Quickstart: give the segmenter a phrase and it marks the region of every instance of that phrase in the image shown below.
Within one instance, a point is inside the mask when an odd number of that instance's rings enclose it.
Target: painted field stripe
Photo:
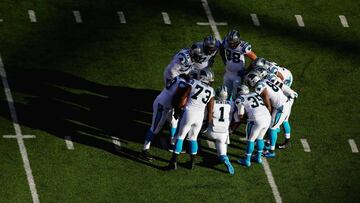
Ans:
[[[18,138],[19,137],[25,139],[32,138],[36,138],[36,136],[34,135],[24,135],[20,136],[16,135],[3,135],[3,138]]]
[[[300,139],[301,142],[305,152],[311,152],[310,146],[309,145],[306,139]]]
[[[123,11],[118,11],[117,13],[119,17],[121,25],[122,24],[126,24],[126,19],[124,14]]]
[[[80,11],[75,10],[74,12],[73,10],[73,13],[75,20],[76,23],[82,23],[83,22],[81,16]]]
[[[229,24],[225,22],[216,22],[215,25],[220,26],[226,26]],[[208,22],[197,22],[197,25],[206,26],[204,25],[208,26],[211,24]]]
[[[219,32],[217,28],[216,23],[213,16],[208,3],[207,0],[201,0],[203,6],[209,22],[211,28],[215,36],[215,38],[221,41],[222,40]]]
[[[11,92],[8,82],[3,62],[1,56],[0,57],[0,73],[6,97],[10,111],[13,124],[17,136],[17,141],[20,152],[22,159],[28,182],[32,197],[33,202],[35,203],[39,203],[39,199],[35,183],[29,161],[27,152],[22,135],[17,116]]]
[[[206,140],[208,147],[212,149],[216,149],[215,144],[215,142],[208,140]]]
[[[121,143],[118,137],[112,136],[111,136],[113,144],[114,144],[114,147],[116,151],[120,151],[121,149]]]
[[[165,24],[166,24],[170,25],[171,23],[170,18],[167,12],[163,12],[161,13]]]
[[[349,27],[346,17],[343,15],[339,15],[339,18],[341,23],[343,27],[348,28]]]
[[[348,139],[348,142],[351,148],[352,153],[359,153],[359,151],[354,139]]]
[[[263,157],[262,159],[263,163],[263,167],[268,181],[273,193],[274,198],[276,203],[282,203],[282,199],[278,190],[278,188],[276,184],[275,180],[273,176],[269,165],[266,158]]]
[[[301,15],[294,15],[297,21],[299,27],[305,27],[305,25],[303,19]]]
[[[256,26],[260,26],[259,18],[258,20],[257,14],[250,14],[252,20],[254,25]]]
[[[37,22],[36,16],[34,10],[28,10],[28,14],[30,19],[30,22],[34,23]]]
[[[71,136],[65,136],[65,142],[68,150],[74,150],[74,146],[72,140],[71,141]]]
[[[0,19],[0,22],[4,22],[4,20],[2,19]]]

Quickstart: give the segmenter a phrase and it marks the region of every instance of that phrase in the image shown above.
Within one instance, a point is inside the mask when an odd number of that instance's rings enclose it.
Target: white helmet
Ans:
[[[226,86],[225,85],[221,85],[223,86],[220,86],[217,90],[216,94],[217,98],[221,101],[226,101],[228,97],[228,91]]]
[[[200,70],[200,71],[198,75],[198,80],[210,85],[214,80],[214,73],[209,69],[204,69]]]
[[[238,86],[237,90],[237,94],[238,96],[242,95],[247,94],[250,92],[248,86],[243,84],[243,85]]]
[[[261,67],[257,67],[253,70],[257,71],[261,79],[262,78],[263,78],[267,76],[268,74],[268,72],[265,68]]]
[[[253,70],[254,71],[250,71],[246,76],[246,81],[245,79],[246,83],[251,87],[254,87],[258,81],[262,80],[261,79],[258,72]]]
[[[258,68],[259,67],[264,68],[266,61],[265,59],[261,57],[257,57],[252,63],[252,65],[254,68]]]
[[[275,83],[277,80],[277,76],[275,74],[271,73],[267,75],[266,78],[266,79],[275,84]]]

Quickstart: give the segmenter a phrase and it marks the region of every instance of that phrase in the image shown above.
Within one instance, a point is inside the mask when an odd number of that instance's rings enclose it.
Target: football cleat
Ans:
[[[227,158],[224,162],[225,166],[227,167],[227,171],[232,175],[234,175],[235,172],[233,167],[228,159]]]
[[[238,162],[238,163],[244,166],[249,167],[251,166],[251,162],[247,161],[244,159],[240,159],[236,161]]]
[[[196,161],[195,155],[191,155],[191,159],[189,163],[189,169],[193,170],[195,167],[195,159]]]
[[[290,147],[291,145],[289,141],[287,142],[285,142],[276,146],[278,147],[276,148],[281,149],[285,149]]]
[[[154,160],[153,156],[147,151],[149,150],[142,150],[140,154],[140,157],[145,160],[150,162]]]
[[[275,156],[275,152],[274,151],[270,152],[272,151],[265,151],[267,152],[263,153],[263,156],[267,158],[274,158]]]
[[[177,162],[170,162],[170,164],[166,167],[168,171],[169,170],[177,170]]]

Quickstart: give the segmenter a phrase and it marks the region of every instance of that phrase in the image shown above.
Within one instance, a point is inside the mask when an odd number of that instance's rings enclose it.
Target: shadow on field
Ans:
[[[122,87],[116,87],[100,85],[78,77],[58,71],[40,70],[18,70],[8,67],[8,73],[10,85],[13,94],[16,98],[21,97],[15,104],[20,123],[29,127],[39,129],[63,139],[67,136],[71,136],[72,141],[82,144],[98,148],[123,157],[149,165],[156,168],[161,168],[153,164],[145,162],[138,158],[138,154],[140,150],[136,151],[125,146],[130,142],[143,143],[145,134],[151,122],[152,107],[152,103],[159,92],[152,90],[137,89]],[[116,150],[112,141],[113,136],[121,142],[121,146],[120,150]],[[159,139],[155,138],[153,146],[159,147]],[[1,106],[8,107],[4,99]],[[168,161],[158,157],[154,157],[158,160],[163,161]],[[9,112],[8,108],[1,112]],[[5,115],[9,120],[9,115]]]

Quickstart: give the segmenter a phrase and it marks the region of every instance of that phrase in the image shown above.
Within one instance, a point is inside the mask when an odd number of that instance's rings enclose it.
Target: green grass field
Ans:
[[[235,169],[234,177],[227,174],[224,166],[216,161],[216,152],[208,147],[205,141],[201,139],[201,149],[195,170],[186,169],[187,155],[180,156],[180,168],[176,171],[163,171],[172,154],[161,147],[160,139],[166,139],[169,134],[167,127],[154,141],[151,150],[156,160],[150,164],[138,158],[146,132],[151,122],[152,102],[163,87],[163,71],[176,52],[209,34],[214,34],[209,26],[199,26],[196,22],[209,22],[200,0],[169,1],[159,0],[152,1],[138,0],[134,1],[114,0],[101,1],[69,0],[60,1],[34,0],[21,1],[3,0],[0,5],[0,54],[4,64],[19,122],[23,135],[36,135],[36,139],[24,139],[27,152],[40,202],[276,202],[262,165],[254,165],[248,170],[235,162],[244,155],[245,143],[238,139],[243,136],[243,126],[230,138],[229,155]],[[277,157],[268,161],[283,202],[360,202],[360,153],[352,153],[347,139],[353,139],[360,146],[360,129],[358,125],[360,118],[359,86],[360,22],[360,5],[356,0],[340,1],[333,0],[305,1],[264,1],[208,0],[214,18],[218,22],[227,22],[228,26],[217,26],[222,38],[230,29],[238,29],[243,39],[251,43],[254,52],[259,56],[275,61],[288,67],[294,75],[293,89],[300,93],[291,112],[292,136],[292,147],[284,151],[277,151]],[[18,145],[15,139],[0,138],[0,202],[31,202],[32,198]],[[15,135],[14,127],[5,93],[0,93],[0,135]],[[218,55],[214,66],[215,76],[215,87],[222,84],[224,67]],[[83,21],[80,25],[75,23],[72,10],[80,10]],[[64,140],[65,136],[71,136],[75,150],[68,150]],[[301,137],[307,139],[312,152],[305,152],[300,142]],[[344,28],[341,24],[338,15],[346,15],[350,28]],[[294,14],[302,15],[306,27],[298,27]],[[172,25],[164,25],[161,12],[168,12]],[[251,20],[250,13],[256,13],[261,23],[257,28]],[[27,10],[35,10],[37,22],[31,24]],[[123,11],[126,17],[127,24],[121,24],[116,11]],[[117,152],[111,138],[116,136],[121,143],[121,150]],[[280,134],[279,143],[284,138]]]

